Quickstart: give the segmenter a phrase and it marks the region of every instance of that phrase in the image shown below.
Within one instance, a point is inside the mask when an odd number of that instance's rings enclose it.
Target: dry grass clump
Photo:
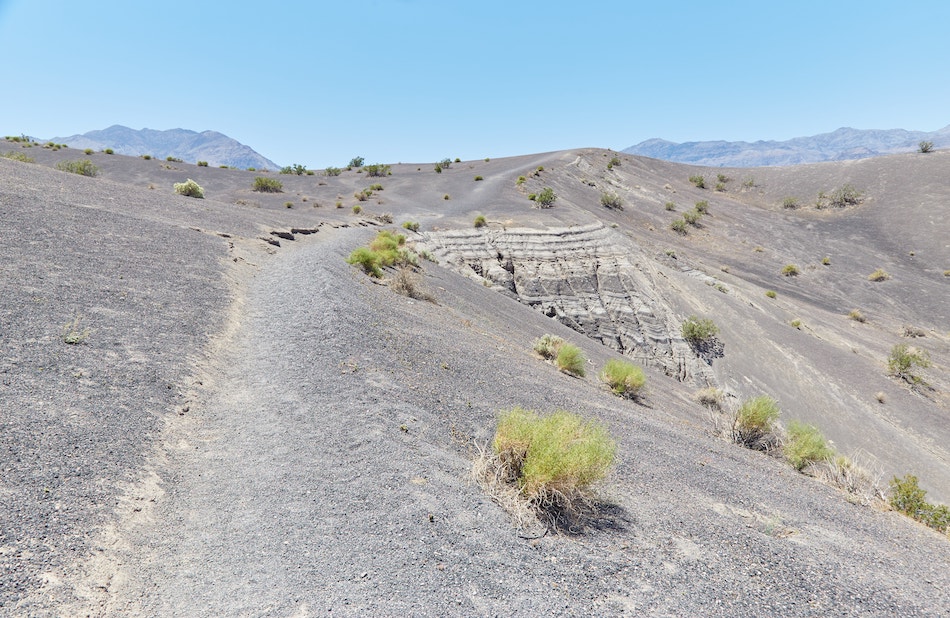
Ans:
[[[64,343],[71,345],[77,345],[85,342],[91,333],[89,328],[81,326],[82,316],[77,314],[74,319],[64,325],[62,331],[62,339]]]
[[[849,312],[848,317],[852,320],[861,323],[866,323],[867,319],[861,312],[861,311],[857,309],[853,309],[853,310]]]
[[[576,525],[592,510],[596,500],[591,487],[604,479],[615,462],[616,444],[602,424],[594,420],[586,420],[572,412],[560,411],[544,415],[515,406],[500,417],[490,453],[482,451],[474,468],[475,476],[490,495],[511,513],[521,528],[534,517],[540,518],[551,528],[558,529],[561,524]]]
[[[619,396],[636,400],[642,396],[646,381],[646,377],[642,369],[632,363],[617,359],[612,359],[607,362],[600,375],[600,379],[610,387],[613,393]]]
[[[800,270],[798,266],[794,264],[786,264],[781,271],[782,276],[791,277],[796,276],[800,274]]]
[[[434,298],[422,284],[421,279],[410,266],[401,266],[389,282],[390,287],[394,292],[413,299],[431,302],[435,302]]]
[[[870,466],[856,463],[854,459],[843,455],[835,455],[812,466],[811,470],[816,478],[847,493],[849,502],[867,506],[876,502],[883,502],[884,494],[880,486],[881,474],[872,472]]]
[[[545,360],[552,360],[556,358],[559,350],[564,341],[561,337],[549,334],[544,334],[533,342],[533,350]]]
[[[874,282],[881,282],[890,279],[891,275],[879,267],[877,270],[876,270],[868,276],[868,280]]]
[[[777,401],[767,395],[763,395],[746,400],[737,411],[732,426],[732,437],[733,441],[753,450],[770,451],[778,444],[779,440],[777,423],[780,412]]]
[[[714,387],[708,387],[699,390],[694,396],[694,399],[703,406],[712,410],[719,411],[723,410],[723,404],[725,396],[722,390]]]

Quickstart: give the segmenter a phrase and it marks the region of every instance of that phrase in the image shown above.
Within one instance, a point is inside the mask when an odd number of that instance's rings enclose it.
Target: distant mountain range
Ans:
[[[920,141],[932,141],[935,149],[950,146],[950,126],[933,132],[911,131],[901,129],[883,130],[864,130],[849,128],[841,128],[833,132],[781,141],[734,142],[726,141],[711,141],[676,143],[660,139],[651,139],[625,149],[621,152],[677,162],[716,167],[743,167],[778,166],[827,161],[858,159],[896,153],[917,151]]]
[[[225,135],[215,131],[196,132],[184,129],[156,130],[148,129],[136,130],[120,125],[114,125],[104,129],[66,137],[53,137],[50,141],[65,144],[72,148],[100,150],[111,147],[117,154],[136,156],[147,154],[163,159],[170,156],[192,163],[203,160],[216,167],[223,165],[244,169],[249,168],[277,170],[280,166],[250,148]]]

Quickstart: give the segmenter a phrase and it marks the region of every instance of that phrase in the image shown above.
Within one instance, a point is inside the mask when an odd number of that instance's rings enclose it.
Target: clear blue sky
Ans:
[[[90,0],[0,0],[0,39],[4,53],[0,107],[0,134],[27,134],[41,138],[72,135],[121,123],[132,128],[214,130],[227,134],[281,164],[299,163],[315,168],[344,164],[356,154],[371,162],[429,162],[446,157],[476,159],[590,146],[621,149],[655,136],[675,141],[782,139],[831,131],[840,127],[934,130],[950,124],[950,2],[938,1],[650,2],[388,0],[283,2]]]

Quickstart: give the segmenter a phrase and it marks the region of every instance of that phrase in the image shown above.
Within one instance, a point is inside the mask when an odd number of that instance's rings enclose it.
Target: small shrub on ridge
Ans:
[[[176,194],[188,197],[203,199],[204,197],[204,192],[202,187],[198,183],[191,179],[187,179],[186,182],[180,183],[174,183],[173,187]]]
[[[646,384],[646,378],[642,369],[632,363],[617,359],[611,359],[606,364],[600,375],[600,379],[609,386],[614,394],[633,399],[639,398]]]

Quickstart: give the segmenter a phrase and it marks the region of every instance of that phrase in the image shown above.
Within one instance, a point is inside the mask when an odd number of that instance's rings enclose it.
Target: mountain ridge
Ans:
[[[119,154],[134,156],[149,154],[158,158],[173,157],[188,162],[206,161],[216,167],[224,165],[242,169],[253,167],[257,169],[279,169],[278,165],[249,147],[217,131],[207,130],[200,132],[180,128],[165,130],[157,130],[146,128],[138,130],[116,124],[101,130],[94,130],[66,137],[54,137],[52,141],[66,144],[71,147],[84,149],[89,148],[99,150],[110,148]]]
[[[941,129],[929,132],[900,129],[878,130],[843,127],[828,133],[793,138],[788,140],[729,141],[725,140],[695,141],[679,143],[659,138],[652,138],[621,150],[625,153],[683,163],[714,167],[747,167],[780,166],[831,161],[852,160],[915,151],[921,141],[932,141],[935,148],[950,147],[950,125]]]

